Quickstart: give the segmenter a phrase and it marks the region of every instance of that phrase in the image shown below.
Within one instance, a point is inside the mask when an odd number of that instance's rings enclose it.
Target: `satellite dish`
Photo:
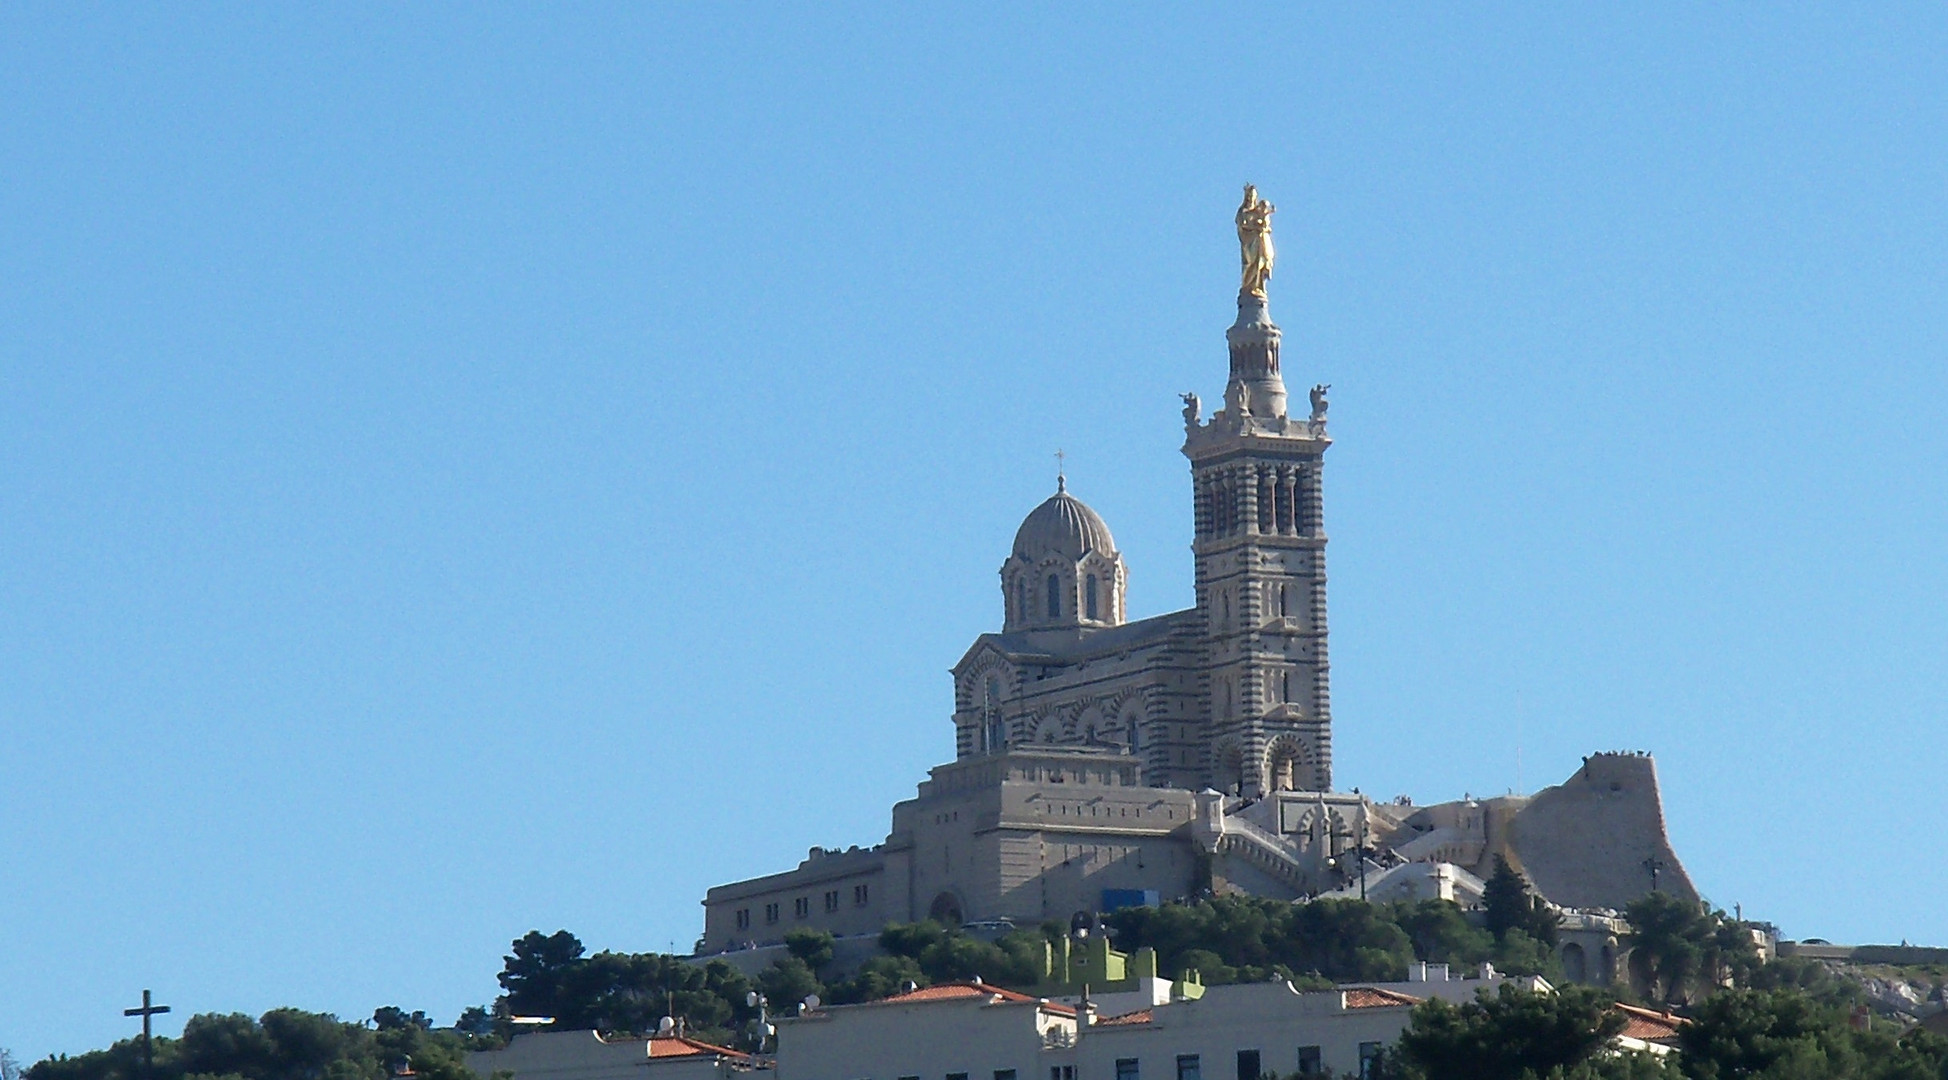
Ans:
[[[673,1017],[665,1016],[660,1019],[657,1030],[659,1035],[666,1036],[673,1034],[675,1027],[675,1021]]]
[[[982,979],[977,973],[970,978],[971,984],[978,986],[984,984]]]
[[[816,994],[811,994],[806,997],[803,1002],[807,1010],[815,1010],[821,1005],[821,998]]]
[[[918,990],[917,982],[909,979],[902,982],[901,987],[903,993],[912,993]]]
[[[759,1000],[758,992],[752,991],[747,993],[746,998],[747,1007],[756,1007]]]

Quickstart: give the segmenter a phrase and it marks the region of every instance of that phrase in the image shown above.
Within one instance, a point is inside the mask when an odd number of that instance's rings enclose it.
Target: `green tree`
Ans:
[[[1756,947],[1744,926],[1725,919],[1723,912],[1711,911],[1698,902],[1655,891],[1631,903],[1624,913],[1632,928],[1632,980],[1649,999],[1673,1005],[1689,1004],[1726,982],[1748,982],[1760,964]]]
[[[1156,949],[1162,970],[1173,974],[1194,966],[1209,983],[1262,980],[1276,974],[1316,974],[1335,981],[1399,980],[1417,955],[1414,941],[1395,919],[1397,908],[1350,900],[1328,899],[1299,905],[1256,897],[1222,897],[1187,905],[1167,904],[1155,909],[1137,908],[1116,912],[1108,921],[1121,950],[1147,946]]]
[[[1398,1071],[1407,1076],[1432,1080],[1518,1080],[1586,1069],[1624,1025],[1623,1017],[1610,1008],[1609,1000],[1586,988],[1568,987],[1558,993],[1532,993],[1504,983],[1496,995],[1483,994],[1475,1001],[1456,1006],[1435,998],[1415,1007],[1408,1029],[1401,1035],[1396,1056]]]
[[[1747,1077],[1768,1080],[1940,1080],[1948,1071],[1948,1042],[1921,1030],[1902,1037],[1884,1029],[1853,1030],[1843,1010],[1828,1007],[1797,991],[1733,990],[1711,996],[1700,1005],[1679,1036],[1684,1073],[1693,1080],[1733,1080]]]
[[[1512,975],[1540,975],[1552,983],[1564,982],[1560,963],[1552,946],[1533,937],[1522,929],[1512,928],[1494,945],[1490,958],[1499,971]]]
[[[930,985],[931,980],[913,957],[901,955],[881,955],[870,958],[850,977],[828,987],[834,1004],[848,1004],[881,999],[900,992],[908,981],[918,986]]]
[[[584,954],[583,944],[565,929],[550,935],[542,935],[537,929],[512,942],[512,953],[504,958],[504,969],[497,979],[505,992],[505,1003],[510,1014],[527,1016],[555,1016],[563,1010],[559,997],[563,981],[580,963]]]
[[[155,1039],[155,1080],[383,1080],[404,1069],[425,1080],[476,1080],[464,1064],[464,1041],[456,1032],[433,1030],[425,1014],[386,1006],[373,1014],[374,1026],[343,1021],[333,1015],[277,1008],[256,1019],[243,1014],[198,1014],[189,1018],[180,1039]],[[140,1039],[130,1037],[102,1050],[71,1057],[48,1058],[27,1070],[27,1080],[137,1080],[141,1075]]]
[[[1866,994],[1859,982],[1836,975],[1832,969],[1819,961],[1801,957],[1780,957],[1754,967],[1743,982],[1748,988],[1760,990],[1795,989],[1827,1008],[1845,1008],[1866,1002]]]
[[[689,1030],[728,1038],[753,1013],[743,1002],[752,982],[720,959],[700,967],[672,955],[653,953],[622,953],[605,951],[580,961],[562,974],[558,1000],[558,1027],[641,1033],[654,1031],[665,1014],[683,1020]]]
[[[805,928],[795,928],[785,935],[784,942],[790,955],[802,960],[815,973],[821,971],[833,961],[835,949],[835,937],[828,931]]]
[[[800,958],[789,956],[776,961],[759,975],[759,983],[775,1015],[794,1015],[800,1003],[810,996],[819,995],[822,999],[824,988],[811,968]]]
[[[1337,981],[1397,981],[1405,978],[1408,964],[1416,959],[1409,935],[1388,917],[1385,909],[1362,901],[1326,899],[1300,905],[1283,905],[1285,920],[1273,949],[1275,959],[1294,972],[1315,972]]]
[[[1407,934],[1416,958],[1423,961],[1471,967],[1491,958],[1496,944],[1494,936],[1470,922],[1457,904],[1447,900],[1430,899],[1417,902],[1400,901],[1388,906],[1389,917]]]
[[[879,937],[880,948],[889,955],[910,957],[916,960],[929,948],[944,941],[948,932],[937,922],[930,919],[908,924],[888,924]]]
[[[1495,856],[1495,868],[1484,888],[1485,926],[1498,942],[1511,930],[1519,930],[1552,949],[1557,941],[1559,921],[1557,916],[1539,896],[1534,895],[1526,878],[1509,863],[1502,854]]]

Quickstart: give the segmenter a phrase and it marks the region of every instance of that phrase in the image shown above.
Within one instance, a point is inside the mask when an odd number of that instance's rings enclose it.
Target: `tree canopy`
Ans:
[[[400,1068],[408,1068],[420,1080],[478,1080],[463,1064],[464,1041],[456,1033],[432,1031],[424,1013],[386,1007],[376,1011],[371,1025],[342,1021],[336,1016],[288,1008],[276,1009],[254,1018],[244,1014],[205,1013],[189,1017],[179,1038],[158,1037],[154,1041],[154,1080],[389,1080]],[[140,1037],[130,1037],[104,1050],[45,1059],[26,1070],[26,1080],[143,1080]]]

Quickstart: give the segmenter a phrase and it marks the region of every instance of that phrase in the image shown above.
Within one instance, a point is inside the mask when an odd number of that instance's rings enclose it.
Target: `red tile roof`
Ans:
[[[722,1047],[681,1036],[652,1036],[647,1041],[649,1058],[671,1058],[721,1055],[740,1060],[749,1060],[749,1055],[736,1050]]]
[[[871,1004],[905,1004],[943,1001],[999,998],[1003,1001],[1014,1003],[1038,1003],[1053,1012],[1065,1015],[1074,1015],[1074,1008],[988,984],[967,982],[954,982],[937,984],[884,998]]]
[[[1402,993],[1369,987],[1355,987],[1344,990],[1346,1008],[1351,1009],[1408,1006],[1419,1004],[1421,999]]]
[[[1144,1024],[1151,1023],[1154,1019],[1153,1010],[1146,1009],[1097,1020],[1094,1025],[1098,1027],[1107,1026],[1120,1026]]]
[[[1675,1039],[1686,1020],[1668,1013],[1663,1013],[1619,1003],[1613,1007],[1626,1018],[1626,1025],[1619,1034],[1624,1037],[1650,1042],[1660,1042]]]

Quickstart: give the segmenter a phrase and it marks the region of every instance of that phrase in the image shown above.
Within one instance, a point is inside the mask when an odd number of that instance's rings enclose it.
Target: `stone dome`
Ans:
[[[1052,553],[1071,561],[1080,560],[1084,554],[1093,551],[1108,556],[1115,553],[1114,541],[1106,524],[1096,512],[1066,492],[1065,480],[1058,478],[1058,492],[1031,511],[1020,526],[1014,540],[1013,555],[1035,562]]]

